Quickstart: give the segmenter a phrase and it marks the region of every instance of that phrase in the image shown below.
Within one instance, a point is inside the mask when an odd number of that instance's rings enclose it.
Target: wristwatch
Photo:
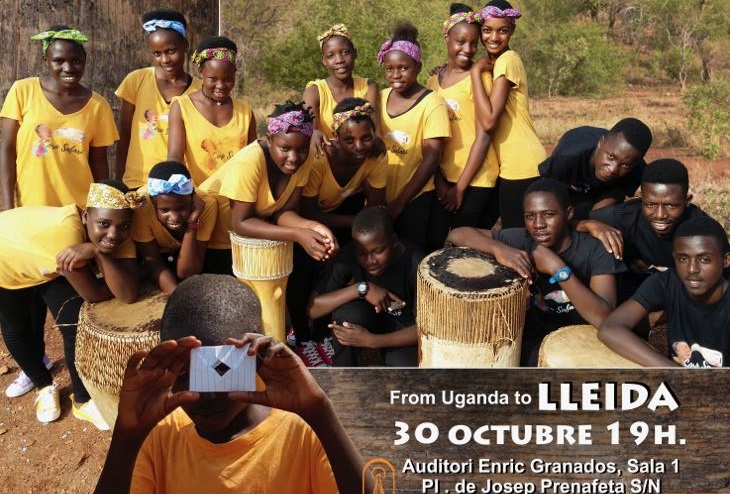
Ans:
[[[554,284],[562,282],[568,280],[572,273],[572,269],[568,266],[564,266],[557,269],[553,276],[549,280],[550,284]]]
[[[360,298],[364,298],[367,294],[369,290],[369,286],[367,282],[358,282],[356,286],[357,291],[359,299]]]

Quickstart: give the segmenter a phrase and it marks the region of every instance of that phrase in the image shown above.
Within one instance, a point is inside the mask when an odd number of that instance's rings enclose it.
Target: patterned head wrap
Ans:
[[[366,101],[363,105],[359,105],[352,109],[342,112],[334,113],[333,118],[332,131],[336,132],[342,124],[351,119],[358,116],[366,116],[372,120],[372,114],[374,113],[374,109],[370,103]]]
[[[418,45],[406,40],[398,40],[396,41],[388,40],[382,44],[378,53],[377,58],[378,65],[382,65],[386,54],[391,51],[401,51],[407,54],[417,62],[421,62],[421,51]]]
[[[166,180],[156,178],[148,177],[147,184],[147,192],[150,197],[154,197],[161,194],[166,194],[189,195],[193,193],[193,185],[191,179],[181,174],[173,174]]]
[[[66,29],[58,31],[45,31],[32,36],[31,40],[38,40],[42,41],[42,53],[45,55],[51,43],[59,39],[73,41],[82,44],[88,41],[88,37],[81,32],[75,29]]]
[[[305,121],[305,112],[298,110],[288,112],[281,115],[269,117],[267,129],[268,136],[272,136],[282,132],[297,132],[305,135],[311,137],[313,133],[313,125],[311,121]]]
[[[469,24],[482,24],[482,18],[481,13],[477,12],[473,12],[458,12],[450,16],[443,24],[443,33],[446,34],[456,25],[460,23],[465,22]]]
[[[144,202],[144,197],[138,196],[136,192],[132,191],[125,193],[114,187],[103,183],[91,183],[88,193],[86,207],[117,210],[118,209],[134,209],[141,206]]]
[[[236,52],[227,48],[221,47],[215,47],[203,50],[199,52],[195,51],[192,56],[192,61],[200,67],[205,60],[223,60],[235,65],[236,56]]]
[[[485,6],[481,12],[481,16],[483,20],[490,18],[504,18],[508,20],[510,24],[514,26],[517,19],[521,17],[521,12],[519,9],[511,8],[503,10],[495,6]]]
[[[324,43],[331,37],[336,36],[341,36],[346,38],[352,43],[352,36],[348,29],[344,24],[338,23],[333,26],[323,33],[317,37],[320,46],[320,50],[322,48]]]
[[[143,24],[143,28],[147,33],[151,33],[159,29],[169,29],[173,30],[177,32],[184,37],[186,36],[186,31],[185,27],[181,22],[173,20],[157,19],[153,19],[148,21]]]

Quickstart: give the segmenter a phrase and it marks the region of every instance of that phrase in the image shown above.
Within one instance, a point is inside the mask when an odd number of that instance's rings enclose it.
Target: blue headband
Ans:
[[[161,28],[164,29],[171,29],[179,33],[184,37],[186,36],[186,31],[185,27],[181,22],[161,19],[153,19],[148,21],[143,24],[143,28],[147,33],[151,33]]]
[[[147,185],[147,192],[150,197],[154,197],[161,194],[166,194],[189,195],[193,193],[192,180],[181,174],[172,174],[168,180],[166,180],[155,178],[148,178]]]

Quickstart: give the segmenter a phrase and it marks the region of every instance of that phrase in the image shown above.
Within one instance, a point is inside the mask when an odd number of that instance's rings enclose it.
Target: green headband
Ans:
[[[37,34],[31,37],[32,40],[38,40],[42,41],[42,51],[45,56],[49,47],[52,42],[59,39],[73,41],[82,44],[89,40],[86,35],[75,29],[64,29],[66,30],[54,31],[45,31]]]

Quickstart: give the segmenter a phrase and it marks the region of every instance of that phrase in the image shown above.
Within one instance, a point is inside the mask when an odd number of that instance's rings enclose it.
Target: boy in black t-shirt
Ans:
[[[352,233],[353,241],[342,249],[321,281],[317,292],[310,302],[309,315],[314,319],[332,314],[331,327],[335,336],[333,364],[337,366],[352,366],[356,364],[353,349],[358,347],[381,349],[386,366],[417,366],[417,330],[415,323],[416,276],[418,265],[423,256],[411,245],[398,239],[387,211],[382,208],[369,208],[360,212],[353,220]]]
[[[679,161],[672,159],[659,159],[646,166],[641,185],[641,197],[590,212],[589,219],[578,223],[575,230],[587,232],[602,242],[608,251],[618,259],[623,259],[630,271],[619,277],[619,302],[628,299],[643,281],[653,273],[663,271],[674,265],[672,254],[674,234],[678,226],[683,222],[699,216],[707,216],[701,209],[690,203],[692,197],[689,193],[688,174],[686,167]]]
[[[730,297],[729,282],[723,275],[723,270],[730,267],[730,246],[725,232],[721,225],[709,217],[697,217],[682,223],[676,230],[674,241],[674,269],[655,274],[645,281],[631,299],[622,304],[606,318],[599,331],[599,338],[616,352],[642,365],[649,366],[665,366],[675,364],[672,360],[660,354],[633,333],[633,328],[651,311],[666,310],[669,326],[667,334],[671,357],[685,367],[713,367],[728,366],[730,357]]]
[[[563,326],[588,323],[598,327],[615,305],[616,292],[614,274],[625,270],[625,266],[606,251],[599,241],[584,233],[573,231],[568,226],[574,210],[569,204],[569,194],[566,185],[551,179],[540,179],[529,186],[524,197],[525,228],[508,229],[500,231],[479,230],[471,228],[457,228],[450,233],[449,240],[457,245],[470,247],[493,255],[500,264],[512,268],[521,276],[532,280],[534,271],[538,275],[531,285],[531,303],[527,315],[522,345],[522,365],[535,365],[540,343],[546,334]]]
[[[639,185],[645,165],[644,156],[651,144],[652,136],[650,129],[638,119],[627,118],[620,121],[609,130],[585,126],[570,130],[561,137],[551,155],[539,167],[540,176],[558,180],[569,186],[571,193],[570,200],[575,209],[575,219],[585,219],[591,210],[623,202],[626,196],[632,197]]]

